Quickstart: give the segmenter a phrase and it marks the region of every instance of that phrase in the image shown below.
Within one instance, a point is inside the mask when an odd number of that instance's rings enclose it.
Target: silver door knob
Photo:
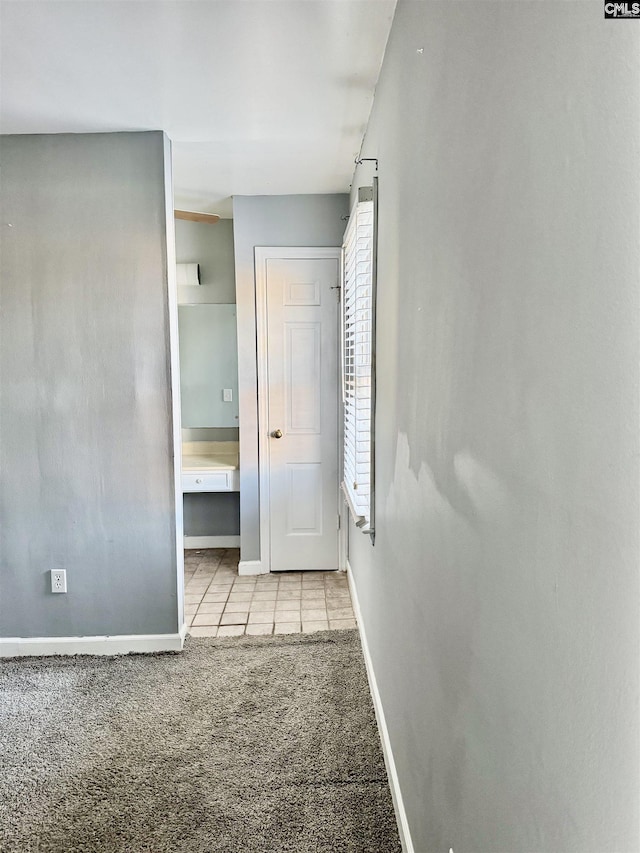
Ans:
[[[271,432],[271,437],[278,439],[280,439],[283,435],[282,431],[281,429],[277,429]]]

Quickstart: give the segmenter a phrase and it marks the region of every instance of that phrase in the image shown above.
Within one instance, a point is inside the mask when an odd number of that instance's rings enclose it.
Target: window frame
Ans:
[[[376,395],[375,364],[377,265],[377,179],[373,178],[373,186],[358,188],[358,198],[351,211],[342,246],[341,282],[342,286],[341,315],[341,374],[343,407],[342,478],[341,488],[351,515],[357,528],[370,535],[373,541],[375,533],[375,402]],[[364,263],[369,265],[370,273],[360,273],[368,282],[358,285],[358,274],[355,270],[358,239],[369,241],[369,258]],[[368,472],[368,493],[366,499],[357,494],[346,480],[354,478],[357,483],[358,464],[363,466],[362,455],[365,456],[363,471]],[[358,448],[357,424],[369,420],[366,449]],[[359,312],[364,331],[357,342],[355,324]],[[358,373],[370,382],[362,386],[363,394],[358,393]],[[356,307],[359,289],[361,302],[369,301],[366,307]],[[368,322],[369,341],[365,340]],[[371,234],[365,233],[368,226]]]

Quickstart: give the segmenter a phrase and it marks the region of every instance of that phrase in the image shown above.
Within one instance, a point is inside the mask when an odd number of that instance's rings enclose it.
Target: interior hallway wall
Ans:
[[[235,303],[235,274],[233,224],[232,219],[221,219],[215,224],[196,222],[185,220],[175,220],[176,263],[200,263],[200,286],[178,287],[178,298],[181,303],[197,304],[202,303]]]
[[[631,22],[604,21],[601,3],[399,1],[362,155],[379,158],[379,251],[376,452],[376,542],[350,528],[350,559],[416,851],[467,853],[636,853],[639,849],[639,583],[638,510],[639,460],[640,32]],[[371,173],[359,168],[354,186],[370,184]]]
[[[169,143],[161,132],[0,137],[2,197],[0,324],[0,458],[2,474],[0,496],[0,637],[26,637],[174,633],[178,630],[177,575],[177,516],[174,472],[168,292],[168,257],[173,262],[173,233],[167,230],[167,203],[171,192]],[[68,594],[52,595],[49,584],[50,568],[67,569]]]
[[[178,299],[180,304],[234,304],[236,300],[233,225],[232,219],[222,219],[214,224],[175,220],[176,259],[178,263],[200,263],[200,286],[178,287]],[[219,536],[240,535],[239,493],[206,493],[185,493],[183,498],[184,516],[184,532],[186,536]],[[194,424],[182,430],[183,440],[205,440],[238,441],[238,425],[232,427],[210,427],[203,430]]]
[[[254,252],[255,246],[341,246],[345,225],[343,218],[348,212],[348,194],[329,194],[325,195],[237,196],[233,199],[239,360],[240,494],[240,510],[241,560],[256,561],[260,559],[260,541],[258,449],[256,319]]]

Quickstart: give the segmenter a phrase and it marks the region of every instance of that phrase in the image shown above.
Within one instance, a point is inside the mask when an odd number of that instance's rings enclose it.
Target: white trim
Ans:
[[[248,575],[271,571],[270,534],[270,507],[269,458],[270,446],[268,430],[268,363],[267,318],[267,260],[272,259],[334,259],[341,261],[341,247],[263,247],[255,246],[254,251],[256,298],[257,372],[258,406],[258,438],[259,484],[260,546],[261,561],[263,565],[262,572],[246,572]]]
[[[372,699],[382,745],[383,753],[403,853],[415,853],[402,796],[401,790],[382,703],[378,688],[372,661],[366,637],[352,569],[347,559],[347,573],[352,602],[359,632]]]
[[[82,636],[74,637],[0,638],[0,657],[68,655],[119,655],[133,653],[152,653],[182,650],[187,629],[187,625],[183,622],[181,630],[174,634],[148,635]]]
[[[240,560],[238,568],[238,574],[241,576],[249,576],[269,573],[269,569],[265,567],[264,563],[261,560],[245,561]]]
[[[185,535],[183,539],[184,549],[230,548],[240,548],[240,535],[214,536],[191,536]]]
[[[175,242],[175,227],[172,178],[172,158],[171,141],[167,135],[163,133],[164,159],[164,210],[166,233],[167,290],[168,334],[172,430],[171,451],[173,455],[171,462],[173,468],[175,529],[176,577],[176,592],[177,624],[181,626],[184,622],[184,557],[183,534],[183,503],[181,462],[182,442],[179,351],[178,328],[177,276]]]
[[[341,490],[347,507],[354,522],[356,527],[364,532],[369,532],[369,529],[365,527],[367,520],[364,515],[359,515],[353,503],[350,491],[343,481],[341,484]]]
[[[288,572],[309,573],[312,577],[314,571],[325,572],[338,572],[341,570],[337,564],[335,567],[328,567],[320,569],[310,569],[303,567],[295,566],[282,569],[279,569],[275,572],[278,574],[284,574]]]
[[[338,569],[344,573],[347,568],[348,538],[348,532],[349,516],[343,494],[341,489],[339,489],[338,496],[338,516],[340,525],[339,529],[338,544]]]

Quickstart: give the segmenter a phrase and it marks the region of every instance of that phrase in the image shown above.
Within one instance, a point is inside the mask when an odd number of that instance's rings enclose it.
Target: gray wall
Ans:
[[[172,633],[178,629],[175,495],[170,380],[165,172],[170,166],[162,132],[145,133],[1,137],[2,174],[0,400],[0,457],[2,473],[0,497],[0,635],[17,637]],[[67,568],[68,595],[49,593],[49,568]]]
[[[232,220],[224,219],[213,225],[179,220],[175,220],[176,257],[178,263],[196,262],[200,264],[200,275],[201,285],[197,287],[178,287],[178,300],[181,305],[219,304],[228,305],[235,304],[235,278],[233,224]],[[234,403],[219,403],[226,417],[232,409],[233,416],[237,416],[237,346],[234,327],[233,340],[226,341],[223,351],[223,359],[233,367]],[[203,418],[189,416],[189,406],[183,406],[183,420],[186,427],[196,427],[204,425],[192,422]],[[180,310],[181,335],[189,334],[189,330],[182,328],[186,311]],[[237,430],[237,417],[233,417],[233,425]],[[181,364],[181,369],[185,370],[185,365]],[[215,391],[217,399],[219,387]],[[187,385],[190,379],[187,375]]]
[[[199,262],[201,286],[197,287],[178,287],[178,297],[181,305],[218,304],[230,305],[236,302],[233,221],[229,219],[223,219],[214,225],[180,220],[175,221],[176,256],[179,263]],[[183,394],[182,418],[186,427],[183,431],[183,440],[209,440],[238,441],[237,344],[234,328],[232,352],[228,349],[231,341],[226,340],[221,355],[233,377],[220,384],[220,370],[207,370],[207,381],[216,400],[215,410],[224,417],[202,417],[197,414],[203,411],[202,406],[185,406]],[[239,535],[239,493],[184,494],[184,534],[193,536]],[[185,343],[184,336],[189,334],[189,324],[183,323],[186,313],[183,307],[180,311],[181,351]],[[223,403],[220,394],[221,387],[231,387],[234,395],[233,403]],[[182,387],[196,377],[185,376],[186,367],[184,356],[181,360]],[[191,355],[195,355],[192,339],[186,345]],[[203,420],[210,420],[209,429],[200,429]],[[234,424],[233,428],[220,426],[227,421]],[[204,410],[205,415],[212,408],[209,404]],[[213,357],[209,350],[209,360]]]
[[[176,219],[175,226],[176,258],[178,263],[196,262],[200,264],[200,277],[201,285],[197,287],[178,287],[178,298],[180,303],[235,303],[235,278],[233,224],[231,219],[221,219],[217,224],[199,223]]]
[[[239,358],[240,478],[241,522],[241,559],[247,561],[260,560],[259,521],[256,331],[254,249],[257,246],[341,246],[345,223],[341,219],[348,211],[348,195],[234,196],[234,227]]]
[[[483,2],[399,2],[362,153],[380,160],[376,543],[351,528],[349,553],[416,851],[543,853],[635,853],[640,849],[638,720],[639,560],[638,535],[639,239],[640,34],[637,27],[602,21],[602,6],[594,3]],[[355,184],[369,184],[371,174],[359,169]]]
[[[238,400],[236,310],[235,304],[191,304],[179,306],[180,385],[181,393],[182,428],[238,428]],[[224,401],[223,389],[231,389],[232,401]]]
[[[240,532],[240,499],[239,492],[213,492],[211,493],[190,493],[184,495],[184,535],[189,536],[237,536]]]

